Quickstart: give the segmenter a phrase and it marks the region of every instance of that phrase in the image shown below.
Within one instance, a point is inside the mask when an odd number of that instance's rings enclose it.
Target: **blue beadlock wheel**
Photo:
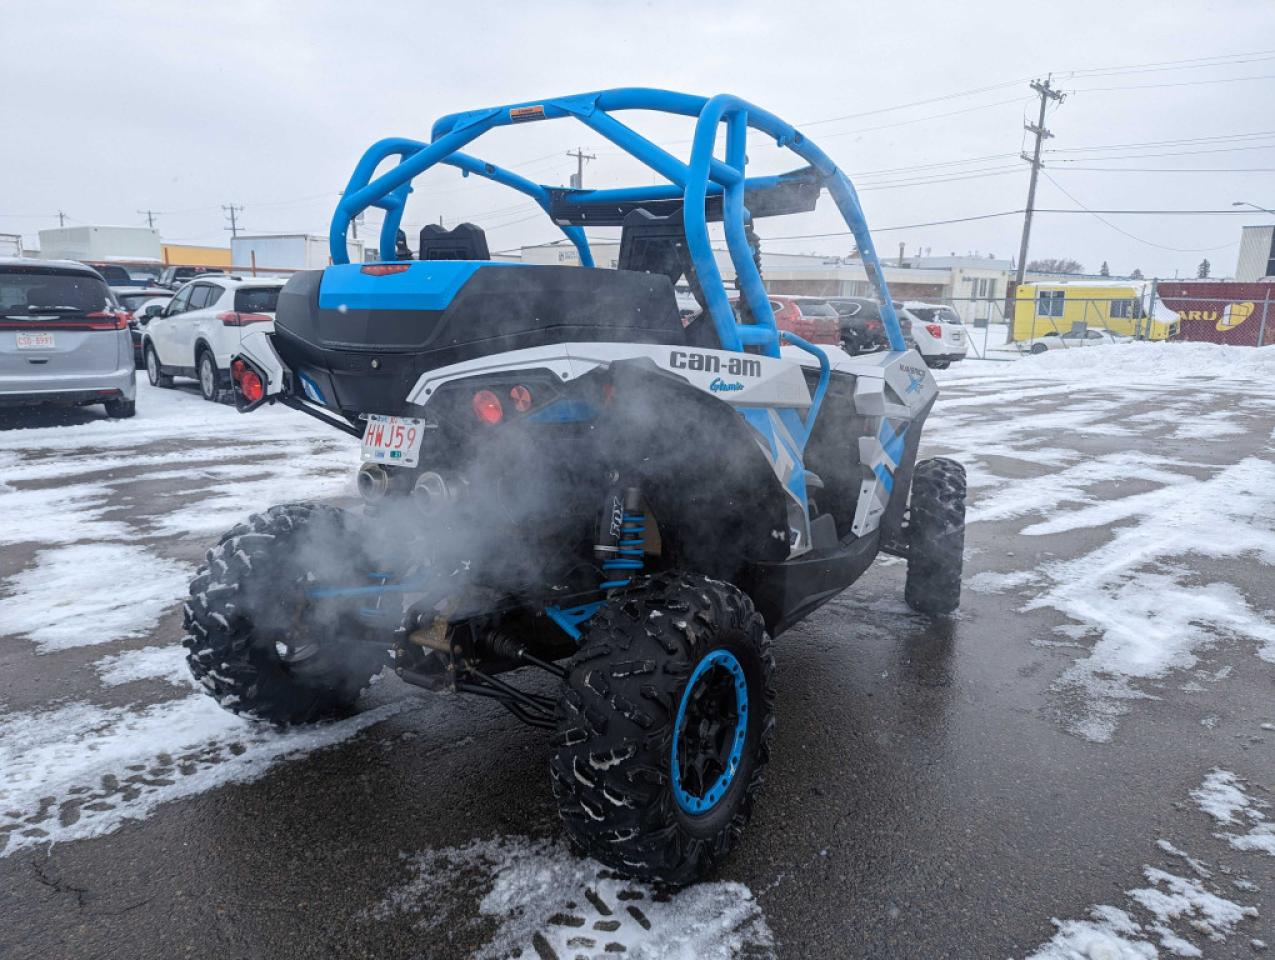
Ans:
[[[732,652],[718,649],[711,652],[698,663],[687,682],[677,713],[671,760],[673,792],[679,807],[688,814],[697,815],[710,811],[727,792],[742,760],[748,725],[748,689],[743,667]]]

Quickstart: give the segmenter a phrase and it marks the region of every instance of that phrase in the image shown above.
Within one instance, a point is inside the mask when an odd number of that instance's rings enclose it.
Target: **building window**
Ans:
[[[1064,301],[1065,291],[1046,291],[1038,291],[1037,300],[1037,315],[1044,317],[1062,317],[1064,310]]]
[[[1130,299],[1112,300],[1110,304],[1110,318],[1132,318],[1134,315],[1134,301]]]

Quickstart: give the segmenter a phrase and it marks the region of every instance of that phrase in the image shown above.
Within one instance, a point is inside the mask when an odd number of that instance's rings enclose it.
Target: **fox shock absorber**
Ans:
[[[641,572],[644,566],[645,517],[642,511],[641,489],[635,486],[621,487],[617,485],[608,490],[602,504],[594,553],[608,579],[599,585],[601,589],[610,589],[627,585],[630,577]]]

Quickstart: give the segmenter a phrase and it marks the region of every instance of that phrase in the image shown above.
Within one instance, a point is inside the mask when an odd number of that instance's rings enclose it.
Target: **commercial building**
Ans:
[[[107,261],[152,264],[162,263],[162,247],[159,232],[149,227],[115,226],[86,226],[52,228],[39,231],[40,255],[41,259],[65,259],[85,261]]]
[[[1235,280],[1241,282],[1250,282],[1275,277],[1275,224],[1260,226],[1246,226],[1242,228],[1240,247],[1235,276]]]
[[[951,303],[967,322],[998,316],[1012,273],[1009,261],[975,257],[918,257],[898,263],[883,262],[883,272],[895,300],[943,301]],[[825,297],[875,295],[861,259],[766,252],[762,238],[761,272],[767,288],[771,293]],[[571,243],[564,241],[522,248],[519,259],[525,263],[579,265],[578,253]],[[616,268],[619,254],[619,242],[593,242],[591,247],[597,267]],[[736,277],[727,250],[717,248],[714,256],[725,283],[732,284]]]

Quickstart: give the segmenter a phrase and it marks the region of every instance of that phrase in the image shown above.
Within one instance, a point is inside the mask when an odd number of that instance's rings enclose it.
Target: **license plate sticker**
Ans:
[[[362,440],[361,459],[397,466],[413,467],[417,465],[424,430],[420,419],[368,414],[367,427]]]
[[[16,346],[18,350],[37,349],[52,349],[55,345],[54,333],[48,332],[34,332],[18,331],[16,335]]]

